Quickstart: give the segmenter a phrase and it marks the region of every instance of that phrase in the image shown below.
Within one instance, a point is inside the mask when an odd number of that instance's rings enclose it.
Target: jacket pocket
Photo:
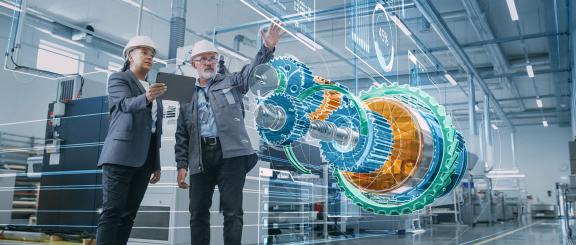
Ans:
[[[235,93],[234,88],[230,87],[228,88],[216,89],[212,91],[213,96],[216,101],[214,102],[211,101],[212,105],[218,107],[222,107],[237,106],[238,104],[238,99],[236,95],[235,97],[234,91]]]
[[[111,138],[117,140],[132,140],[132,136],[131,132],[125,131],[119,131],[112,133]]]

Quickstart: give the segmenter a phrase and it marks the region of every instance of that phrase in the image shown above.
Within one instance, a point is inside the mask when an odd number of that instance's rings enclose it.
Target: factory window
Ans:
[[[38,48],[38,52],[36,68],[40,69],[61,74],[74,74],[83,72],[83,66],[81,62],[84,58],[84,54],[80,52],[70,49],[60,45],[43,40],[40,40]]]

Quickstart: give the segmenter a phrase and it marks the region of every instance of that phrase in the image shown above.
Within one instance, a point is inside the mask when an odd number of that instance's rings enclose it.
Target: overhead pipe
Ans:
[[[475,90],[474,79],[472,75],[468,75],[468,107],[469,119],[470,135],[473,137],[477,136],[478,134],[477,126],[476,113],[475,109],[476,105]]]
[[[250,39],[242,34],[237,34],[234,38],[233,43],[233,47],[235,51],[240,52],[240,48],[241,44],[243,44],[251,47],[255,47],[257,42],[254,40]]]
[[[414,2],[425,18],[427,19],[443,41],[450,49],[458,61],[468,73],[472,74],[475,78],[475,80],[480,86],[488,98],[494,101],[494,108],[499,116],[512,131],[516,130],[511,121],[507,118],[506,114],[491,91],[487,84],[479,74],[470,59],[459,44],[453,34],[451,33],[446,24],[440,17],[440,15],[429,0],[414,0]]]
[[[495,38],[492,29],[486,20],[481,10],[477,0],[462,0],[462,3],[467,13],[468,13],[470,22],[477,36],[482,40],[491,40]],[[507,73],[509,70],[509,66],[508,62],[505,58],[500,46],[493,44],[486,44],[484,47],[492,63],[498,72],[503,73]],[[502,78],[512,94],[516,97],[521,97],[518,87],[509,77],[504,77]],[[522,100],[518,100],[517,103],[522,110],[527,110]]]
[[[491,126],[490,109],[490,100],[489,96],[485,95],[484,96],[483,106],[484,122],[484,133],[486,137],[487,141],[487,144],[492,144]]]
[[[560,42],[559,37],[549,37],[547,41],[548,41],[550,64],[552,69],[559,68],[561,61],[560,46]],[[557,110],[557,114],[560,119],[562,114],[560,111],[561,108],[560,105],[568,102],[563,100],[560,97],[563,89],[559,83],[564,83],[565,79],[560,73],[553,73],[552,76],[552,84],[556,94],[558,95],[555,101]],[[548,18],[546,19],[546,23],[549,29],[553,29],[557,32],[559,31],[558,14],[558,5],[557,0],[553,0],[553,11],[554,21],[552,21]]]
[[[139,5],[139,9],[137,22],[136,35],[140,35],[141,34],[141,30],[142,18],[143,10],[144,0],[140,0]]]
[[[491,44],[499,44],[512,42],[519,41],[523,39],[525,40],[541,38],[549,37],[554,36],[560,37],[561,36],[565,36],[569,35],[569,32],[541,32],[543,33],[528,34],[521,36],[517,36],[498,38],[488,40],[471,42],[467,43],[461,44],[462,48],[466,48]],[[432,52],[448,50],[450,49],[447,47],[443,46],[439,47],[430,48]]]
[[[442,18],[448,21],[454,21],[462,19],[465,20],[467,17],[465,11],[453,11],[451,12],[442,13]],[[402,20],[406,26],[416,25],[421,26],[422,20],[426,21],[421,17],[413,17],[411,18],[403,18]],[[333,33],[337,31],[344,31],[346,28],[329,28],[322,30],[316,30],[316,35],[327,33]],[[322,18],[321,21],[327,21],[343,19],[344,17],[341,15],[328,18]],[[371,29],[372,23],[367,23],[365,24],[358,24],[358,28],[369,26]],[[391,22],[382,21],[382,25],[390,24],[395,26],[395,23],[390,21]],[[293,40],[287,39],[282,42],[292,42],[296,40]],[[358,17],[364,16],[363,14],[359,14]],[[367,14],[372,14],[372,12],[368,12]],[[441,51],[448,51],[447,49]],[[317,23],[320,21],[316,21]],[[472,48],[474,47],[469,47]]]
[[[498,102],[504,102],[513,101],[518,99],[525,100],[533,100],[537,97],[533,96],[522,96],[524,97],[516,98],[510,98],[498,99]],[[461,102],[445,103],[442,105],[447,106],[459,106],[468,105],[469,102],[467,101],[465,102]],[[556,95],[554,94],[548,94],[544,95],[541,95],[540,97],[541,99],[552,98],[556,97]],[[565,97],[566,98],[570,96],[567,94],[565,95],[561,95],[561,97]]]
[[[343,4],[336,7],[319,10],[315,11],[315,16],[321,16],[316,18],[316,22],[342,19],[345,14],[344,13],[350,8],[354,8],[358,6],[353,5],[349,5]],[[218,28],[214,30],[217,34],[227,33],[250,28],[257,27],[267,24],[270,21],[266,20],[260,20],[235,26],[222,28]],[[303,17],[299,15],[292,15],[288,16],[277,16],[282,20],[291,22],[304,21],[306,17]],[[395,10],[401,7],[408,8],[413,8],[416,6],[412,3],[404,3],[402,6],[402,4],[389,7],[385,7],[387,11]],[[369,10],[366,14],[373,14]]]
[[[177,49],[184,46],[185,37],[186,29],[186,16],[187,0],[172,0],[171,7],[172,13],[170,21],[170,33],[169,46],[168,59],[171,60],[176,58],[177,54]]]
[[[489,96],[485,94],[484,97],[484,106],[483,110],[484,118],[484,140],[485,138],[484,150],[483,155],[484,153],[485,167],[485,171],[489,171],[490,169],[490,164],[488,164],[492,162],[492,154],[493,150],[492,145],[492,135],[491,126],[490,109]],[[510,124],[512,125],[511,121]]]

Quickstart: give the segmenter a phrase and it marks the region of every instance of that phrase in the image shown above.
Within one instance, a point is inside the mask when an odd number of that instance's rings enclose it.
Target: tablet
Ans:
[[[169,73],[159,72],[156,79],[156,83],[164,83],[168,88],[166,92],[158,98],[164,100],[168,100],[182,102],[190,102],[192,98],[193,93],[195,90],[195,85],[196,79],[193,77],[186,76]]]

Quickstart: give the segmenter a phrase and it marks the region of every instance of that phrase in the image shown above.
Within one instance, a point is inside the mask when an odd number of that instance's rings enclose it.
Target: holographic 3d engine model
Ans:
[[[255,117],[257,128],[262,139],[269,144],[283,147],[287,157],[295,168],[302,173],[311,173],[296,157],[291,144],[307,136],[319,140],[322,155],[330,165],[341,189],[349,199],[365,210],[380,214],[394,215],[407,214],[423,208],[438,198],[450,192],[461,180],[466,170],[467,154],[463,138],[452,125],[452,120],[443,107],[435,99],[419,89],[403,85],[373,86],[354,97],[345,86],[314,75],[306,65],[292,58],[278,57],[263,65],[256,67],[250,82],[252,92],[258,96]]]

